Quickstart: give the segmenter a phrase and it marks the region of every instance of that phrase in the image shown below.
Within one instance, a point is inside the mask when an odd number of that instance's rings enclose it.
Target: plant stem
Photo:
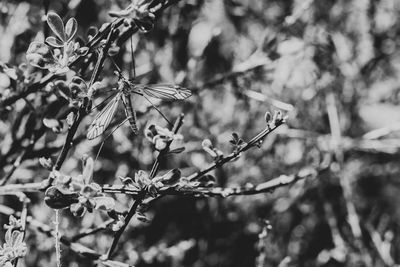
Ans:
[[[130,221],[136,212],[137,209],[144,199],[146,197],[147,193],[144,189],[137,194],[135,201],[125,218],[125,222],[123,226],[119,229],[115,235],[111,246],[108,252],[107,259],[111,259],[113,251],[114,251],[122,234],[125,230]],[[169,148],[173,140],[172,140],[167,143],[165,149],[161,150],[156,160],[153,165],[152,169],[149,175],[150,179],[154,178],[158,170],[160,160],[162,159],[169,150]],[[172,130],[176,135],[183,123],[184,114],[180,114],[175,123]]]
[[[197,172],[187,177],[189,181],[190,180],[194,180],[204,175],[212,170],[222,166],[222,165],[235,159],[240,156],[240,154],[257,145],[269,134],[285,122],[284,118],[281,120],[275,121],[274,123],[270,124],[262,131],[254,137],[245,145],[241,147],[237,150],[228,155],[228,156],[220,158],[207,168],[203,170]]]
[[[59,224],[59,211],[57,208],[55,211],[55,219],[54,223],[55,227],[55,232],[54,236],[55,240],[56,256],[57,267],[61,267],[61,248],[60,241]]]

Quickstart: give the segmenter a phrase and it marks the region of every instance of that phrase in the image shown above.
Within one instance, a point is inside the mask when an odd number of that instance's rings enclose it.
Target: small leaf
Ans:
[[[27,51],[26,58],[29,63],[33,66],[43,69],[45,69],[56,68],[58,65],[56,60],[55,60],[51,51],[47,45],[43,43],[37,42],[32,42],[29,47]]]
[[[145,216],[146,215],[140,212],[137,212],[135,216],[136,216],[136,217],[139,221],[147,223],[148,221],[149,223],[149,219]]]
[[[114,56],[118,54],[120,50],[120,49],[117,45],[113,44],[108,51],[108,55],[110,56]]]
[[[78,56],[84,56],[89,52],[89,48],[87,47],[82,47],[76,50],[75,51]]]
[[[239,138],[238,134],[234,132],[233,134],[232,132],[232,137],[234,140],[238,140]]]
[[[80,192],[81,195],[89,199],[97,195],[99,191],[98,188],[95,187],[90,185],[84,185]],[[83,177],[82,178],[83,180]]]
[[[208,153],[211,157],[216,158],[218,156],[216,152],[216,150],[213,146],[210,140],[209,139],[205,139],[204,141],[203,139],[202,146],[203,150]]]
[[[72,79],[71,84],[70,82],[69,87],[73,95],[76,95],[82,92],[86,93],[88,89],[86,82],[81,78],[78,76],[74,76]]]
[[[91,87],[90,87],[88,91],[87,89],[87,96],[90,98],[92,98],[93,94],[99,89],[103,86],[101,82],[100,81],[96,81],[98,82],[93,83]]]
[[[182,153],[185,149],[185,147],[178,147],[180,148],[176,148],[169,151],[168,154],[177,154]]]
[[[53,166],[53,163],[51,159],[49,158],[48,158],[43,157],[39,158],[39,163],[45,168],[49,170],[51,170]]]
[[[53,130],[56,133],[62,132],[61,131],[63,127],[63,124],[59,121],[55,119],[45,118],[43,120],[43,124],[48,128]]]
[[[77,31],[77,22],[75,18],[70,18],[66,24],[65,29],[66,36],[67,40],[67,42],[70,42],[75,35]]]
[[[49,12],[47,15],[47,22],[49,26],[54,33],[60,40],[65,42],[66,40],[65,32],[63,22],[61,18],[57,14],[53,12]]]
[[[138,20],[134,20],[134,21],[136,25],[142,32],[146,33],[150,31],[154,28],[154,20],[150,17],[142,19],[140,21]]]
[[[10,87],[11,83],[10,77],[4,73],[1,73],[0,71],[0,89],[5,89]]]
[[[74,53],[74,42],[69,42],[66,48],[66,54],[70,56],[71,57],[70,60],[72,60],[72,57]]]
[[[57,38],[53,36],[48,36],[50,37],[47,37],[45,42],[50,46],[57,48],[60,48],[64,46],[64,43]]]
[[[164,184],[170,185],[174,184],[179,181],[179,180],[181,177],[181,171],[178,169],[174,169],[164,174],[161,178],[161,182]]]
[[[75,204],[73,204],[70,206],[70,210],[73,214],[74,216],[81,217],[85,214],[86,208],[79,203]]]
[[[89,41],[90,40],[98,33],[98,29],[96,27],[92,26],[88,29],[87,33]]]
[[[205,175],[201,177],[198,179],[198,183],[199,182],[201,187],[210,187],[214,186],[214,185],[216,181],[215,177],[211,175]]]
[[[23,233],[19,231],[14,231],[12,232],[11,243],[12,247],[14,247],[22,242],[23,238]]]
[[[66,121],[69,127],[71,127],[73,125],[75,116],[74,112],[70,112],[67,116]]]
[[[155,147],[156,150],[160,151],[166,148],[167,147],[167,143],[164,139],[159,136],[156,136],[153,140]]]
[[[68,207],[72,204],[78,202],[78,200],[79,194],[54,186],[50,186],[46,191],[44,200],[47,205],[52,208],[57,209],[62,209]]]
[[[113,210],[115,207],[115,201],[113,198],[109,197],[95,197],[94,200],[96,204],[95,205],[95,209],[99,209],[109,211],[109,210]]]
[[[3,74],[4,73],[10,78],[14,80],[17,80],[18,78],[17,71],[18,70],[13,67],[8,67],[7,64],[0,62],[0,70]]]
[[[67,100],[70,101],[71,99],[71,93],[70,89],[66,83],[66,82],[62,80],[59,80],[54,82],[55,85],[54,88],[56,91],[56,93],[58,93]]]
[[[103,261],[102,264],[106,266],[113,267],[130,267],[130,265],[128,264],[123,263],[115,261],[107,260],[105,261]]]
[[[267,123],[269,123],[271,121],[272,117],[271,113],[268,111],[266,111],[264,118]]]
[[[210,139],[205,139],[202,141],[202,145],[203,149],[208,148],[213,148],[213,147],[212,143]]]

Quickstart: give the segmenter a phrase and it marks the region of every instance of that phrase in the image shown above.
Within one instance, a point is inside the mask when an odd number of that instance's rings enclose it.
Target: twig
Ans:
[[[111,220],[108,220],[97,227],[93,229],[87,229],[82,231],[78,234],[74,236],[71,238],[71,242],[75,242],[82,238],[86,237],[87,236],[93,235],[108,228],[110,224],[114,223],[116,221],[113,219],[109,219]]]
[[[266,192],[270,192],[276,189],[293,183],[301,179],[314,176],[316,175],[317,170],[310,168],[305,168],[295,174],[287,175],[283,175],[273,178],[266,182],[260,184],[247,187],[214,187],[210,188],[200,187],[193,189],[184,188],[178,189],[173,187],[166,189],[160,189],[158,193],[161,195],[188,195],[197,196],[220,197],[225,197],[241,195],[252,195]],[[30,183],[28,184],[12,184],[0,187],[0,195],[14,195],[19,192],[39,192],[43,187],[43,183]],[[141,192],[134,188],[130,188],[126,186],[114,185],[102,185],[100,190],[104,193],[115,194],[123,194],[135,196],[136,199],[139,194]]]
[[[125,222],[123,226],[117,232],[114,237],[112,244],[108,252],[107,258],[110,259],[114,250],[115,249],[122,234],[126,228],[141,203],[146,196],[146,191],[143,190],[138,193],[135,201],[125,218]],[[162,159],[169,150],[170,145],[173,140],[172,140],[167,143],[165,149],[161,150],[155,162],[149,175],[150,179],[154,178],[157,172],[160,160]],[[172,130],[176,135],[183,123],[184,114],[180,114],[180,115],[176,121]]]
[[[317,174],[316,170],[311,168],[307,168],[300,171],[299,173],[290,175],[281,175],[266,182],[256,185],[251,185],[247,187],[231,187],[224,188],[220,187],[204,188],[198,188],[190,189],[186,188],[178,189],[174,189],[160,190],[160,194],[171,195],[185,195],[215,197],[224,197],[243,195],[253,195],[262,193],[267,192],[271,192],[280,187],[286,186],[290,184],[294,183],[299,180],[314,176]]]
[[[55,211],[55,220],[53,223],[55,226],[54,235],[55,241],[56,257],[56,261],[57,267],[61,267],[61,250],[60,237],[61,235],[59,229],[59,212],[60,212],[57,208]]]
[[[341,134],[341,130],[338,111],[337,109],[335,97],[333,93],[329,92],[326,97],[327,110],[331,131],[331,143],[332,149],[335,154],[339,167],[339,181],[341,186],[343,190],[343,197],[345,201],[347,212],[348,222],[350,226],[351,231],[355,239],[356,245],[360,251],[364,256],[364,261],[368,266],[371,261],[369,256],[366,252],[363,242],[362,233],[360,225],[360,220],[356,211],[355,205],[352,196],[352,189],[350,181],[350,177],[343,172],[342,169],[344,165],[344,153],[341,144],[340,146],[342,137]]]
[[[264,130],[254,137],[245,145],[241,147],[237,150],[225,157],[223,157],[214,162],[212,165],[205,169],[197,172],[187,177],[190,180],[194,180],[202,176],[212,170],[216,168],[220,167],[226,163],[232,161],[238,157],[239,157],[241,153],[246,151],[251,148],[258,145],[265,137],[285,122],[285,119],[280,119],[282,120],[277,120],[271,123],[267,123],[268,125]]]

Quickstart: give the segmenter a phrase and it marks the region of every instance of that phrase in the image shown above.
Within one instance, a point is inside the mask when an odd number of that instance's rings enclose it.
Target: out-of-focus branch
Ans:
[[[341,136],[340,145],[344,153],[352,151],[357,151],[371,153],[400,154],[400,139],[378,139],[372,138],[371,140],[367,134],[360,138],[354,138],[346,136]],[[314,140],[320,151],[331,151],[331,149],[328,145],[331,138],[331,135],[322,134],[315,132],[298,129],[291,129],[287,128],[289,129],[284,129],[277,134],[282,138],[292,138],[310,140]]]
[[[393,237],[393,233],[388,235],[385,239],[382,239],[381,235],[374,228],[371,224],[367,223],[368,224],[364,224],[367,231],[368,231],[375,248],[379,255],[382,260],[386,266],[398,266],[400,265],[396,265],[394,260],[392,256],[391,255],[391,244]]]
[[[341,186],[343,190],[343,196],[346,206],[348,221],[351,230],[356,242],[355,242],[360,252],[364,256],[364,260],[366,263],[370,262],[368,254],[365,251],[365,247],[363,243],[362,233],[360,225],[360,220],[356,210],[354,202],[352,196],[353,194],[349,176],[344,172],[342,170],[344,163],[344,154],[343,150],[341,146],[341,139],[342,139],[339,115],[337,108],[335,96],[332,92],[329,92],[326,97],[327,110],[331,131],[331,147],[336,158],[338,165],[338,170],[339,181]]]

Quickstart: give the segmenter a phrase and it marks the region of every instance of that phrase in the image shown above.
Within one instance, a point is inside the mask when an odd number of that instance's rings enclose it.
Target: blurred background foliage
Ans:
[[[304,167],[316,167],[327,161],[328,166],[315,177],[272,192],[251,196],[241,196],[224,199],[177,197],[166,197],[152,204],[147,213],[150,222],[133,221],[124,236],[115,259],[138,266],[263,266],[391,266],[400,261],[399,229],[400,215],[399,159],[400,99],[400,19],[400,2],[395,0],[335,0],[323,1],[301,0],[183,0],[163,11],[151,32],[135,34],[132,39],[138,83],[175,82],[193,90],[194,96],[182,103],[164,103],[161,110],[172,121],[182,112],[186,115],[182,133],[186,150],[162,163],[162,173],[172,168],[180,168],[185,176],[205,167],[213,161],[201,148],[202,139],[209,138],[222,152],[229,153],[233,149],[228,142],[233,131],[247,141],[265,127],[264,112],[282,109],[290,116],[287,124],[267,138],[261,148],[249,151],[236,161],[215,171],[218,186],[229,186],[261,183],[280,175],[296,173]],[[43,40],[43,1],[6,1],[0,3],[0,61],[15,66],[25,62],[25,54],[31,40]],[[106,140],[97,162],[94,180],[99,183],[118,184],[116,176],[132,176],[136,170],[150,170],[155,156],[151,145],[142,134],[135,137],[124,124]],[[23,136],[23,129],[12,129],[15,120],[28,120],[31,113],[27,102],[40,113],[48,103],[60,103],[48,87],[17,102],[12,109],[1,111],[0,132],[3,175],[16,159],[17,153],[8,153],[13,135]],[[79,26],[78,35],[85,39],[89,28],[111,20],[107,12],[127,7],[128,1],[75,0],[71,1],[51,1],[50,7],[66,21],[70,17],[76,17]],[[10,178],[13,183],[38,182],[49,175],[38,163],[39,156],[55,158],[62,144],[67,129],[66,125],[59,135],[49,131],[36,143],[34,150]],[[81,159],[84,154],[95,156],[103,139],[85,140],[85,132],[93,117],[88,116],[78,131],[77,144],[70,153],[62,169],[65,174],[74,175],[81,173]],[[28,230],[27,239],[29,252],[22,263],[28,266],[55,265],[53,240]],[[101,224],[106,218],[99,211],[77,219],[67,211],[62,211],[61,232],[69,237],[84,229]],[[140,113],[140,126],[142,130],[151,123],[167,126],[159,114],[141,98],[137,98],[135,106]],[[101,76],[103,86],[96,98],[96,104],[103,102],[117,84],[112,65],[107,61]],[[42,203],[42,193],[29,194],[32,200],[31,214],[40,221],[50,222],[54,212]],[[110,230],[80,240],[87,246],[104,254],[108,249],[112,236]],[[132,72],[131,44],[128,40],[115,60],[127,74]],[[62,250],[63,266],[91,266],[91,261],[71,253],[66,248]],[[7,75],[0,73],[0,93],[7,96],[10,85]],[[272,229],[259,240],[264,220],[270,220]],[[31,81],[38,81],[44,75],[28,66]],[[10,198],[0,198],[2,203],[18,209],[18,201]],[[127,197],[117,196],[121,211],[130,203]],[[122,108],[114,121],[122,121],[124,114]],[[1,217],[2,225],[7,217]]]

